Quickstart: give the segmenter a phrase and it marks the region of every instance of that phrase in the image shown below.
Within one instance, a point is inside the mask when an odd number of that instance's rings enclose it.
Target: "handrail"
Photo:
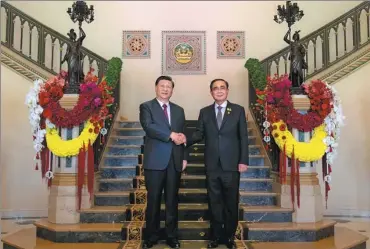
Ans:
[[[55,74],[59,73],[62,65],[60,64],[62,57],[62,50],[65,44],[71,44],[69,38],[43,24],[5,1],[0,1],[1,8],[4,8],[7,17],[6,26],[6,32],[5,41],[1,41],[4,46],[21,55],[28,60],[36,64],[40,67],[49,72]],[[85,47],[82,47],[81,51],[84,57],[87,57],[89,62],[90,66],[96,61],[97,69],[99,78],[102,77],[106,69],[108,61]],[[24,28],[27,24],[30,31],[28,47],[24,46],[26,42],[24,38]],[[38,37],[37,52],[36,54],[33,50],[32,37],[35,33],[33,32],[37,32]],[[19,28],[20,42],[19,49],[15,47],[15,28]],[[47,65],[45,57],[50,55],[46,53],[47,48],[51,50],[51,60],[50,65]],[[55,49],[56,45],[59,45],[60,51],[60,56],[58,62],[56,59]],[[50,37],[52,45],[48,46],[46,38]],[[19,27],[16,27],[15,22],[18,17],[20,21]]]

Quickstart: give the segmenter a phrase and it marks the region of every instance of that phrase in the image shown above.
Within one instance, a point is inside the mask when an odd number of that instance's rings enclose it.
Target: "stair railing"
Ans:
[[[1,43],[12,51],[41,68],[55,75],[60,73],[62,70],[67,71],[67,64],[60,64],[66,52],[67,46],[71,42],[67,37],[41,23],[13,6],[5,1],[0,1],[2,18],[0,30],[5,30],[5,35],[1,34]],[[94,144],[95,160],[95,169],[97,172],[107,141],[107,137],[111,132],[116,118],[119,112],[120,100],[120,84],[118,83],[113,94],[116,103],[109,108],[109,112],[113,117],[112,121],[106,121],[104,125],[108,132],[104,139],[100,135]],[[94,68],[94,72],[101,80],[107,69],[108,61],[85,47],[82,47],[81,51],[83,56],[85,74],[92,68]]]
[[[304,78],[309,79],[339,62],[348,57],[370,43],[370,18],[369,13],[370,5],[370,1],[365,1],[326,25],[309,34],[300,40],[306,49],[306,61],[308,65],[307,76]],[[289,61],[290,47],[288,46],[261,61],[261,64],[266,76],[289,74],[290,63]],[[255,90],[249,80],[249,108],[263,138],[263,128],[264,117],[263,113],[255,107],[257,96]],[[279,170],[279,150],[271,137],[271,147],[266,151],[272,164],[272,170],[278,172]]]

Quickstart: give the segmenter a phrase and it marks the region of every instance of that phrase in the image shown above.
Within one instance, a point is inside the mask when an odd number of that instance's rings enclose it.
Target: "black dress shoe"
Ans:
[[[229,239],[226,243],[227,248],[230,249],[237,249],[236,243],[235,243],[234,239]]]
[[[207,248],[217,248],[219,246],[220,240],[218,239],[213,239],[215,240],[210,240],[208,243]]]
[[[175,238],[170,238],[169,240],[168,238],[166,242],[167,244],[170,248],[180,248],[180,244],[178,240]]]
[[[155,242],[147,240],[148,241],[144,241],[142,248],[145,249],[151,248],[159,242],[156,242],[155,240]]]

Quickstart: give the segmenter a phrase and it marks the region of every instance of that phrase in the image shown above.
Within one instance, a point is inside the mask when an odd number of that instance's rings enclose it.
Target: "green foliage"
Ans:
[[[249,69],[248,70],[249,75],[249,79],[253,87],[258,90],[264,90],[266,86],[267,82],[266,75],[263,69],[262,65],[258,59],[253,58],[249,58],[245,64],[245,68]]]
[[[122,61],[121,59],[117,57],[112,57],[108,62],[107,70],[105,75],[107,84],[113,88],[114,89],[116,87],[120,77],[120,75],[122,68]]]

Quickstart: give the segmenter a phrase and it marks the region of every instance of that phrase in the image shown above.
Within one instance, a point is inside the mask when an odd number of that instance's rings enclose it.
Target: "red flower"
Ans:
[[[326,116],[331,112],[332,106],[332,95],[330,91],[322,81],[314,81],[309,85],[305,87],[305,91],[310,99],[311,108],[306,114],[302,114],[295,110],[289,90],[291,83],[287,76],[277,77],[277,75],[274,79],[268,78],[268,83],[265,90],[266,94],[265,102],[267,114],[267,119],[272,123],[282,120],[290,127],[303,131],[310,131],[321,124],[322,124]]]

